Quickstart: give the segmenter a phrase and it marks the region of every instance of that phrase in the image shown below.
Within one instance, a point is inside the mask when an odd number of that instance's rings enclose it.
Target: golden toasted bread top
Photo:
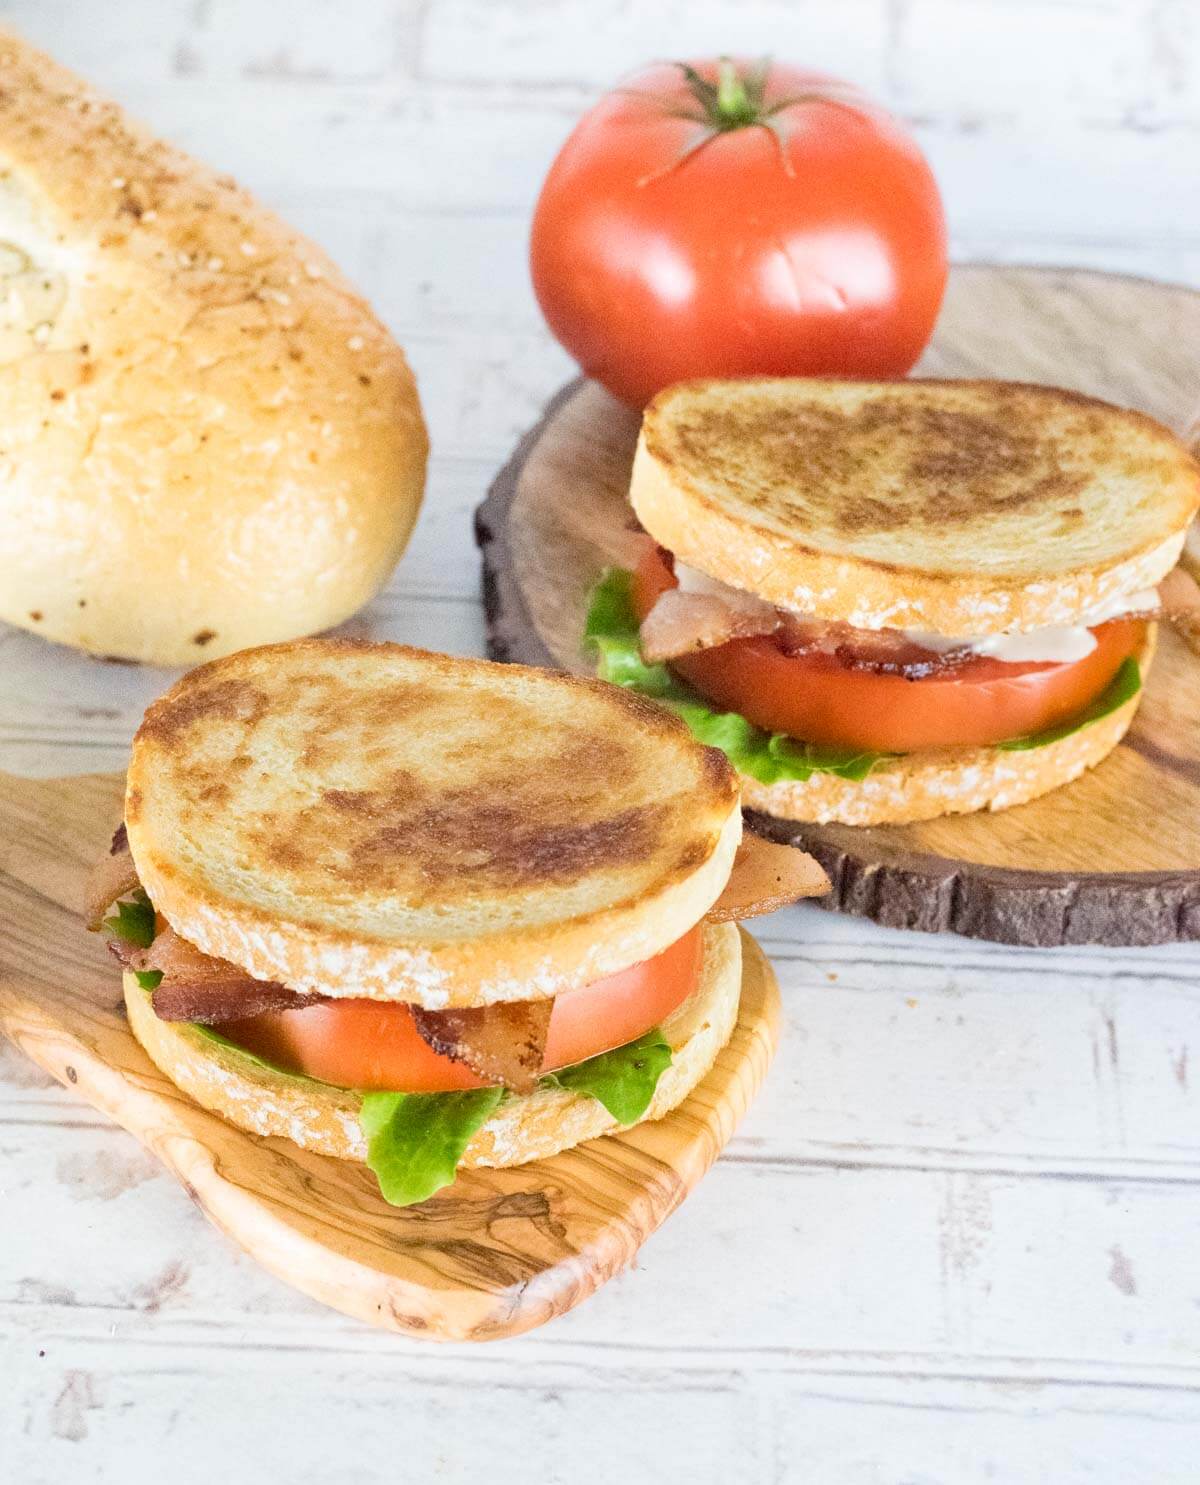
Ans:
[[[198,668],[150,707],[134,741],[125,807],[131,847],[146,890],[176,930],[201,948],[300,989],[370,994],[436,1005],[519,998],[524,963],[538,982],[525,996],[555,992],[565,981],[595,978],[587,966],[602,960],[610,973],[664,947],[706,912],[729,874],[728,842],[736,846],[737,787],[724,755],[696,744],[678,720],[631,693],[595,681],[438,655],[401,646],[314,640],[247,651]]]
[[[1147,417],[1069,391],[1005,382],[921,382],[871,383],[772,379],[684,384],[662,393],[647,409],[631,497],[645,527],[686,562],[772,600],[866,626],[943,627],[941,620],[977,624],[945,632],[976,633],[1071,620],[1083,605],[1111,597],[1125,583],[1146,585],[1170,569],[1185,527],[1200,504],[1200,469],[1170,432]]]

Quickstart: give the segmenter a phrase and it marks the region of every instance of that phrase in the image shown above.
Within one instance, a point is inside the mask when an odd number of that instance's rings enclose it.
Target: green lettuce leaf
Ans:
[[[102,926],[115,937],[141,948],[149,947],[155,937],[155,912],[146,893],[139,889],[133,893],[131,899],[118,902],[116,916],[103,919]]]
[[[541,1083],[595,1097],[621,1125],[631,1124],[643,1116],[652,1099],[660,1078],[672,1061],[671,1048],[657,1028],[622,1047],[544,1076]]]
[[[416,1094],[370,1092],[363,1094],[359,1120],[368,1144],[367,1164],[376,1176],[385,1202],[400,1207],[420,1202],[454,1181],[458,1164],[472,1136],[492,1114],[503,1097],[504,1090],[496,1087],[460,1092]]]
[[[675,678],[664,664],[648,664],[641,658],[638,625],[632,602],[632,574],[625,569],[608,568],[592,591],[585,629],[585,643],[597,656],[600,677],[658,700],[678,713],[698,740],[723,751],[738,771],[767,784],[783,780],[807,781],[815,773],[830,773],[849,780],[864,779],[877,764],[894,755],[818,746],[760,729],[735,712],[719,712]]]
[[[140,988],[145,991],[151,992],[158,987],[163,977],[163,973],[157,970],[141,971],[134,970],[133,974]]]
[[[1003,750],[1021,751],[1039,748],[1061,740],[1093,724],[1114,712],[1138,693],[1142,684],[1140,670],[1137,660],[1131,656],[1124,660],[1109,685],[1083,712],[1063,723],[1035,734],[1009,740],[997,745]]]
[[[637,621],[632,602],[632,573],[625,569],[607,568],[591,592],[585,626],[585,646],[598,656],[600,677],[652,697],[685,700],[692,695],[675,678],[664,664],[647,664],[641,656]]]

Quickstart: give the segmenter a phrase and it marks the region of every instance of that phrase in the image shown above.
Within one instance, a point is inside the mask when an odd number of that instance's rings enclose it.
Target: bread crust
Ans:
[[[909,823],[986,809],[996,811],[1025,803],[1064,785],[1103,760],[1115,748],[1130,726],[1141,699],[1141,691],[1110,715],[1057,742],[1029,751],[1009,751],[994,747],[928,749],[879,763],[865,779],[854,781],[816,773],[807,782],[785,781],[768,784],[741,775],[744,805],[782,819],[825,824],[871,825]],[[1156,625],[1151,625],[1138,657],[1144,679],[1154,652]]]
[[[430,1009],[547,997],[617,972],[660,952],[700,920],[724,888],[741,835],[737,781],[724,755],[696,743],[681,721],[652,702],[591,678],[439,655],[402,646],[307,640],[240,653],[192,671],[150,707],[133,743],[124,816],[139,877],[159,911],[181,936],[205,952],[299,991],[412,1002]]]
[[[0,419],[6,433],[0,461],[0,619],[98,654],[160,664],[191,664],[244,647],[328,628],[354,613],[381,587],[405,546],[422,498],[427,440],[412,373],[399,346],[327,256],[238,188],[131,121],[120,108],[16,37],[0,32],[0,307]]]
[[[203,1035],[186,1023],[161,1022],[132,974],[124,974],[124,995],[132,1031],[157,1067],[196,1102],[235,1125],[256,1135],[285,1137],[306,1149],[349,1160],[364,1162],[367,1148],[358,1122],[359,1096],[352,1092],[275,1073]],[[739,933],[733,924],[706,925],[701,983],[691,997],[662,1025],[674,1059],[660,1080],[645,1120],[658,1119],[678,1105],[701,1081],[732,1034],[740,998],[742,961]],[[539,1088],[529,1095],[509,1097],[474,1137],[459,1168],[515,1166],[546,1157],[619,1127],[598,1100],[562,1089]]]
[[[844,383],[781,379],[775,381],[686,383],[660,394],[646,409],[631,478],[631,504],[647,532],[687,564],[779,605],[863,628],[896,627],[969,637],[1069,624],[1107,602],[1155,585],[1177,561],[1187,524],[1200,504],[1200,472],[1186,448],[1149,417],[1058,389],[989,382]],[[1030,493],[1006,466],[1008,428],[1020,431]],[[776,433],[801,412],[818,423],[818,432],[799,426],[790,442]],[[966,446],[961,470],[954,465],[959,430]]]

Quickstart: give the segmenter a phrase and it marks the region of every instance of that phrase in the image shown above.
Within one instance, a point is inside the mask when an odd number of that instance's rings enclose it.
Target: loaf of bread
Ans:
[[[188,664],[249,645],[307,634],[342,622],[378,592],[406,545],[423,492],[427,439],[412,374],[398,345],[328,258],[235,185],[153,136],[67,71],[9,34],[0,37],[0,619],[95,653],[160,664]]]

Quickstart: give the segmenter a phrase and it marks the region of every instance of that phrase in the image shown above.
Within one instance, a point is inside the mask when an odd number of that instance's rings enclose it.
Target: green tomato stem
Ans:
[[[748,95],[745,80],[739,72],[735,63],[728,56],[718,60],[717,69],[718,76],[716,106],[718,127],[726,129],[742,127],[755,121],[755,110]]]

